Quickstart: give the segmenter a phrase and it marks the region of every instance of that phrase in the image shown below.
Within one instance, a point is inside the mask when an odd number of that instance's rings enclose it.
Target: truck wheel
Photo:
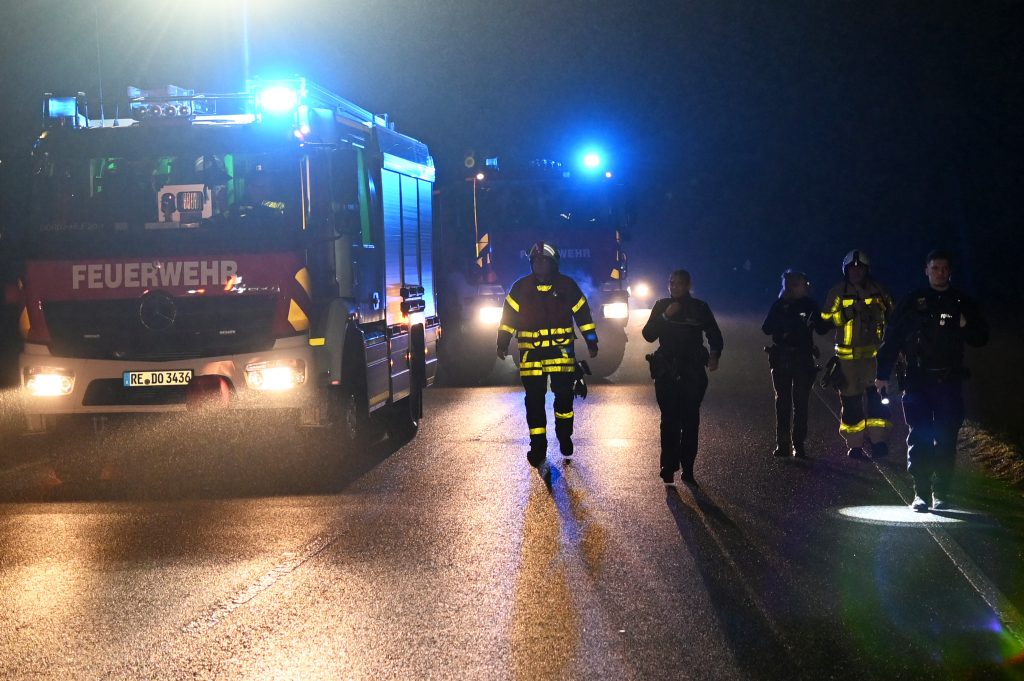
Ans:
[[[400,441],[410,440],[416,435],[423,412],[423,392],[421,387],[414,384],[411,389],[410,395],[400,400],[391,406],[388,416],[387,431],[389,436]]]
[[[339,452],[342,458],[346,458],[352,454],[354,450],[365,444],[367,437],[367,418],[359,400],[352,390],[343,388],[331,388],[327,391],[330,408],[330,426],[328,430],[331,443]]]
[[[600,336],[599,353],[596,358],[587,360],[592,373],[596,378],[607,378],[619,368],[624,358],[627,340],[625,333],[620,332],[607,332]],[[586,348],[582,347],[582,352],[577,353],[577,359],[587,359]]]

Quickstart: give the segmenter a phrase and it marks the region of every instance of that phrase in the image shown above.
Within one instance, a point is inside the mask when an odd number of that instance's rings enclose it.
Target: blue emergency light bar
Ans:
[[[51,93],[44,93],[44,118],[46,123],[45,127],[51,127],[55,125],[78,127],[85,121],[86,117],[83,111],[84,107],[84,93],[78,93],[72,96],[60,95],[55,95]]]
[[[246,124],[265,120],[276,125],[294,126],[296,136],[302,139],[309,135],[316,121],[333,121],[335,116],[342,116],[368,126],[390,127],[386,116],[378,116],[329,91],[299,76],[284,79],[247,81],[245,92],[224,94],[197,94],[192,90],[171,85],[158,89],[127,88],[131,118],[121,122],[114,118],[108,122],[113,126],[130,124],[134,121],[147,124],[160,124],[173,122],[203,124],[231,123]],[[56,96],[47,92],[44,99],[44,116],[47,129],[58,126],[83,127],[108,127],[107,121],[90,121],[87,114],[84,93],[73,96]]]

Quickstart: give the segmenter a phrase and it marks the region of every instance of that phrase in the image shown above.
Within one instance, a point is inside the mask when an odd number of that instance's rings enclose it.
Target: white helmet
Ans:
[[[870,268],[870,260],[866,253],[860,250],[855,249],[846,254],[842,263],[842,271],[845,276],[849,267],[854,264],[858,264],[863,266],[866,268]]]

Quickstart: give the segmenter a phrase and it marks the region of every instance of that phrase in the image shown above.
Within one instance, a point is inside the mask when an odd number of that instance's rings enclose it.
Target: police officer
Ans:
[[[977,348],[988,341],[988,326],[974,301],[950,285],[952,257],[948,252],[936,250],[927,254],[925,271],[929,286],[915,291],[902,300],[894,312],[879,350],[876,386],[881,392],[888,389],[890,375],[901,352],[906,362],[905,376],[902,382],[904,415],[908,426],[908,470],[913,479],[915,496],[911,506],[916,512],[927,512],[930,505],[939,510],[949,508],[949,488],[955,462],[957,435],[964,418],[962,383],[967,374],[963,366],[964,343]]]
[[[688,271],[680,269],[672,272],[669,282],[670,297],[656,301],[650,317],[642,331],[643,337],[649,342],[659,341],[659,349],[649,357],[657,399],[661,412],[661,440],[660,476],[666,484],[672,484],[675,472],[681,468],[681,481],[695,485],[694,466],[698,445],[700,406],[708,385],[708,378],[705,367],[711,371],[717,370],[723,346],[723,337],[708,303],[690,296],[691,277]],[[703,345],[706,336],[710,350]]]
[[[772,454],[777,457],[806,457],[805,442],[807,427],[809,396],[817,370],[816,363],[817,349],[814,344],[812,330],[825,335],[832,325],[821,316],[819,305],[809,296],[810,284],[806,273],[787,269],[782,275],[782,288],[777,299],[773,304],[762,326],[762,331],[772,337],[773,345],[767,348],[775,396],[776,428],[776,448]]]
[[[891,426],[889,409],[882,401],[874,384],[877,350],[882,338],[887,318],[893,307],[893,301],[886,289],[871,276],[869,258],[862,250],[852,250],[845,257],[842,264],[844,279],[829,291],[822,316],[836,327],[835,351],[840,367],[841,420],[839,429],[847,444],[849,457],[857,459],[865,458],[864,447],[869,445],[872,457],[882,457],[888,453],[887,437]]]
[[[591,359],[598,355],[598,340],[588,301],[575,281],[559,272],[559,252],[553,244],[538,241],[529,251],[532,273],[516,281],[505,299],[497,340],[497,357],[502,360],[507,356],[511,339],[515,334],[520,355],[520,375],[525,391],[526,415],[531,444],[526,458],[546,482],[550,482],[550,469],[546,460],[547,445],[545,399],[549,379],[554,398],[555,431],[564,460],[569,462],[574,452],[572,439],[575,360],[573,321],[577,324],[586,342]]]

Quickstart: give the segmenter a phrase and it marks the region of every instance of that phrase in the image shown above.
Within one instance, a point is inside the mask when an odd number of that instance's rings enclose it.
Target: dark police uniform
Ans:
[[[571,456],[573,452],[571,436],[573,431],[573,390],[575,366],[573,321],[577,324],[589,347],[596,348],[598,340],[588,302],[575,281],[568,276],[555,272],[548,283],[542,283],[534,273],[515,281],[505,300],[497,341],[499,350],[507,352],[512,336],[516,335],[520,358],[520,375],[525,391],[525,405],[531,445],[527,459],[532,466],[539,467],[545,462],[547,449],[545,399],[549,377],[554,398],[555,430],[562,455]]]
[[[658,300],[653,307],[650,318],[642,330],[643,337],[649,342],[659,341],[659,348],[652,356],[652,374],[655,380],[656,397],[661,411],[661,475],[668,483],[676,470],[682,469],[683,480],[692,482],[694,464],[697,452],[700,415],[700,406],[708,385],[706,369],[709,353],[703,342],[706,335],[711,354],[721,355],[723,347],[723,338],[713,314],[707,303],[687,295],[679,299],[669,298]],[[681,309],[669,318],[663,314],[673,301],[680,303]]]
[[[777,456],[787,455],[791,452],[800,458],[805,455],[804,442],[806,438],[809,396],[817,370],[815,359],[816,351],[813,340],[812,329],[820,334],[828,333],[832,324],[823,318],[816,302],[807,296],[799,298],[779,298],[773,304],[762,326],[762,331],[772,337],[773,344],[768,350],[775,397]]]
[[[878,379],[887,381],[901,352],[906,360],[906,372],[902,382],[904,415],[909,428],[908,442],[908,469],[914,481],[916,495],[925,501],[931,496],[933,475],[935,498],[946,499],[955,462],[957,434],[965,418],[961,383],[967,374],[963,366],[964,343],[976,347],[986,344],[989,335],[988,325],[974,301],[952,287],[940,292],[930,287],[915,291],[901,301],[891,317],[878,353]],[[961,314],[967,325],[960,327]]]

